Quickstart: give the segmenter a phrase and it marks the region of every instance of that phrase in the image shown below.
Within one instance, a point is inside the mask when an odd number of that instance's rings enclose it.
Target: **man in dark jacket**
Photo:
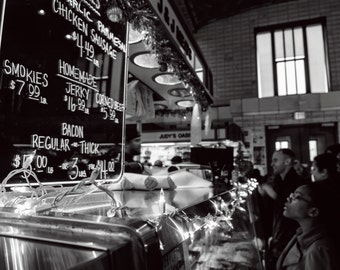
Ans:
[[[283,216],[284,205],[288,196],[300,185],[304,184],[304,181],[302,177],[298,175],[293,167],[293,162],[295,159],[295,153],[289,149],[281,149],[274,152],[272,156],[272,160],[271,165],[273,169],[274,178],[272,182],[264,184],[263,187],[264,192],[273,200],[273,217],[272,230],[265,256],[266,270],[275,270],[276,261],[289,241],[295,233],[298,227],[298,223],[295,221],[287,218]]]
[[[125,161],[127,162],[131,162],[135,161],[133,157],[138,156],[141,154],[141,137],[140,133],[137,128],[137,125],[126,125],[126,127],[125,132],[126,130],[125,139]]]
[[[151,170],[145,165],[138,161],[139,157],[141,153],[141,135],[137,127],[137,125],[126,125],[125,148],[125,161],[124,170],[125,172],[143,174],[151,174]]]

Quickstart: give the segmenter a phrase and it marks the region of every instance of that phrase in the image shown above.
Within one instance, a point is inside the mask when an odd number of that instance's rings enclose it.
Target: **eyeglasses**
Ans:
[[[294,200],[298,200],[303,201],[307,203],[311,203],[311,201],[306,199],[301,196],[301,194],[297,193],[291,193],[288,198],[288,199],[290,202]]]

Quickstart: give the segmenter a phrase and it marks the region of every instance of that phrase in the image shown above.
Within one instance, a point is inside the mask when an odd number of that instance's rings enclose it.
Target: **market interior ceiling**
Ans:
[[[183,83],[175,81],[167,71],[162,70],[163,67],[159,66],[156,60],[148,55],[149,50],[139,41],[132,31],[130,31],[132,42],[130,45],[130,58],[129,65],[130,81],[136,79],[140,80],[146,87],[153,91],[153,97],[155,106],[156,114],[160,112],[176,112],[175,115],[181,117],[186,115],[186,111],[190,110],[190,106],[192,106],[194,99],[185,87]],[[291,1],[298,1],[296,0],[208,0],[172,0],[188,27],[190,31],[194,33],[204,26],[217,20],[224,18],[267,5],[271,5]],[[157,129],[163,129],[164,125],[148,121],[150,122],[144,128]],[[156,77],[163,74],[165,81],[169,80],[169,84],[160,83],[156,81]],[[183,101],[188,108],[179,105]],[[137,120],[133,116],[130,121]],[[141,119],[144,122],[149,122],[145,119]],[[143,65],[150,65],[144,68]],[[140,64],[136,63],[140,60]],[[177,113],[182,111],[184,113]]]
[[[178,7],[184,15],[183,17],[193,33],[198,30],[202,27],[216,20],[235,15],[252,9],[261,7],[266,5],[270,5],[294,1],[299,1],[297,0],[208,0],[172,0]]]

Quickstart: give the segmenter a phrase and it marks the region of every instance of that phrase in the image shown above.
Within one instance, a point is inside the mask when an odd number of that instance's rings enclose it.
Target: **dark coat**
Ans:
[[[300,227],[295,235],[288,244],[279,258],[276,266],[277,270],[321,270],[338,270],[339,268],[335,251],[333,244],[322,227],[317,226],[304,233]]]
[[[278,258],[288,243],[294,235],[296,231],[299,226],[297,222],[293,220],[287,218],[283,216],[284,206],[288,196],[295,191],[295,189],[305,183],[302,177],[297,174],[293,167],[291,168],[286,175],[283,180],[280,176],[274,176],[273,187],[278,195],[277,199],[273,201],[273,209],[272,238],[268,248],[266,252],[266,262],[268,265],[272,265],[272,267],[268,267],[268,269],[274,269]]]

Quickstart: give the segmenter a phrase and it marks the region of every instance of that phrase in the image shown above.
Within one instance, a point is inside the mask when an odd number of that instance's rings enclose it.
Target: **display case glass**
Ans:
[[[29,220],[36,218],[51,219],[50,224],[58,224],[71,223],[77,232],[85,224],[90,223],[94,234],[101,232],[103,226],[113,227],[115,231],[130,232],[142,245],[134,249],[144,254],[144,258],[147,269],[159,269],[160,265],[162,269],[247,269],[251,270],[262,269],[260,251],[256,241],[256,237],[251,209],[252,200],[248,189],[230,186],[229,189],[224,189],[211,187],[203,188],[181,188],[173,190],[154,190],[150,191],[136,190],[121,190],[113,192],[116,204],[120,205],[119,209],[113,207],[112,198],[103,192],[95,192],[85,195],[81,194],[70,194],[58,202],[57,206],[52,209],[35,214],[34,217],[25,217]],[[56,200],[52,194],[46,200]],[[81,238],[81,234],[75,238]]]

